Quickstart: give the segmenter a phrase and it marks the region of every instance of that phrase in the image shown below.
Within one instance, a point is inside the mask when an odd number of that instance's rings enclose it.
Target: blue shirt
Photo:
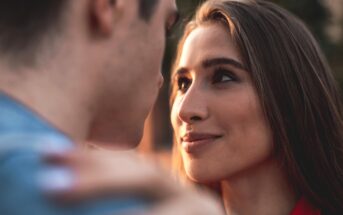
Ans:
[[[41,149],[47,146],[45,144],[57,144],[61,147],[73,147],[72,141],[27,107],[4,94],[0,93],[0,215],[22,215],[26,214],[41,215],[67,215],[71,214],[76,215],[80,214],[84,215],[131,214],[136,214],[133,212],[144,211],[148,204],[143,199],[127,197],[117,197],[97,199],[71,205],[63,205],[47,198],[38,183],[39,175],[43,172],[53,167],[45,163],[42,159]]]

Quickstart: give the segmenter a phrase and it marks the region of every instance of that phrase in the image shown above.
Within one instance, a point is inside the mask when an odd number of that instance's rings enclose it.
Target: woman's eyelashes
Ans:
[[[211,80],[213,84],[218,84],[230,82],[234,81],[238,81],[238,79],[237,77],[232,71],[225,68],[216,68],[212,76]]]
[[[231,82],[238,82],[239,80],[237,76],[235,73],[228,69],[224,68],[215,68],[212,73],[207,80],[210,80],[206,83],[210,83],[212,85],[219,85]],[[176,79],[178,90],[179,91],[182,93],[188,92],[187,91],[191,85],[193,80],[189,77],[180,75],[181,76],[177,76]]]

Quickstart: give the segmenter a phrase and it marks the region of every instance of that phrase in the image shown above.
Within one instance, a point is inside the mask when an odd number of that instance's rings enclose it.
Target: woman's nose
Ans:
[[[195,123],[199,121],[201,121],[207,118],[208,116],[208,110],[207,105],[206,98],[205,94],[201,92],[198,88],[189,88],[187,92],[180,101],[179,106],[178,112],[178,116],[180,120],[189,124]]]

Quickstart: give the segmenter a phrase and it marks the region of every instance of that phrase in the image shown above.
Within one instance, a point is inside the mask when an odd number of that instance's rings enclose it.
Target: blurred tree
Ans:
[[[320,0],[300,0],[302,1],[296,0],[272,0],[276,3],[294,14],[306,23],[319,42],[323,45],[328,43],[328,39],[325,33],[325,26],[329,19],[329,13],[323,5]]]

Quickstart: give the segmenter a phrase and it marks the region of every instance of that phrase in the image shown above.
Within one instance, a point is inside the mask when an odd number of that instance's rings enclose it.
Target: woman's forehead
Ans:
[[[240,62],[238,51],[227,29],[221,25],[215,24],[200,26],[195,29],[188,35],[182,48],[179,64],[181,66],[185,66],[191,64],[199,64],[207,59],[218,58],[218,57],[223,58],[225,57],[234,59]]]

